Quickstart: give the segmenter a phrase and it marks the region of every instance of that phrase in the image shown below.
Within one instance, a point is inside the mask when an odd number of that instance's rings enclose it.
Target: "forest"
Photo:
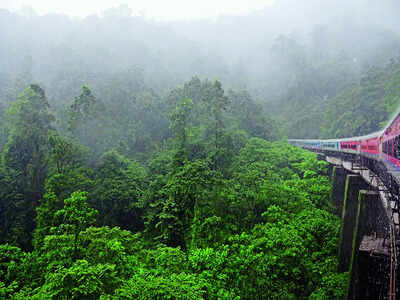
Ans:
[[[134,15],[131,9],[124,5],[81,19],[58,14],[39,15],[27,8],[18,12],[0,9],[0,45],[0,78],[0,299],[343,299],[347,274],[337,272],[340,220],[331,202],[332,185],[327,163],[317,160],[316,154],[288,145],[286,138],[330,138],[366,134],[383,127],[400,103],[400,33],[396,14],[397,2],[385,0],[375,7],[359,6],[364,1],[328,1],[325,9],[314,11],[315,0],[304,6],[297,6],[293,0],[284,0],[273,6],[245,16],[222,16],[216,20],[158,22]],[[276,17],[285,8],[286,16]]]
[[[17,299],[251,299],[257,298],[294,299],[310,297],[317,299],[341,295],[345,276],[336,272],[339,218],[334,215],[329,196],[330,184],[325,163],[317,160],[314,154],[293,147],[273,135],[276,129],[247,93],[225,93],[220,82],[202,81],[194,77],[182,87],[172,91],[164,101],[147,94],[140,98],[111,107],[101,102],[87,86],[57,118],[50,111],[44,90],[37,85],[32,85],[23,91],[7,110],[7,120],[2,128],[7,136],[3,147],[1,171],[0,292],[3,297]],[[143,139],[125,140],[115,138],[136,136],[131,133],[140,132]]]

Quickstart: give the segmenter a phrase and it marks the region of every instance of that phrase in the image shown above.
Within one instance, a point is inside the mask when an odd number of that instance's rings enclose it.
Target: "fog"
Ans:
[[[221,14],[241,14],[264,8],[274,2],[274,0],[250,0],[246,1],[236,0],[220,0],[216,2],[211,0],[195,1],[169,0],[170,1],[148,0],[138,0],[134,1],[120,0],[88,0],[84,1],[74,0],[61,0],[57,1],[45,0],[3,0],[0,3],[0,8],[4,8],[15,11],[22,8],[26,11],[32,10],[40,14],[56,13],[65,14],[75,17],[84,17],[95,14],[102,14],[103,11],[116,6],[125,5],[132,9],[134,15],[139,15],[158,20],[180,20],[214,18]]]
[[[95,90],[106,91],[111,81],[119,80],[120,85],[139,90],[151,90],[161,95],[167,94],[170,89],[183,84],[193,76],[220,80],[225,89],[246,90],[266,106],[267,113],[281,112],[280,105],[288,105],[290,99],[301,94],[306,98],[318,101],[332,98],[348,85],[359,81],[362,73],[373,65],[383,65],[400,55],[400,33],[399,2],[394,0],[364,1],[331,0],[327,1],[311,0],[304,1],[280,0],[263,8],[242,15],[224,14],[212,19],[178,21],[160,21],[144,16],[138,16],[127,6],[123,5],[106,10],[99,14],[80,18],[59,14],[38,15],[27,9],[12,13],[5,9],[0,9],[0,102],[10,103],[21,90],[32,82],[38,83],[45,88],[51,105],[56,106],[71,103],[83,84],[87,84]]]

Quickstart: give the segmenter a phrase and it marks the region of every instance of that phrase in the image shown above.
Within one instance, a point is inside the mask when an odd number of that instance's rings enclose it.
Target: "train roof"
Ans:
[[[390,119],[384,129],[367,135],[352,137],[347,138],[327,139],[288,139],[288,141],[294,142],[298,141],[299,142],[342,142],[358,140],[363,140],[380,136],[388,129],[399,116],[400,114],[400,106]]]
[[[383,134],[384,130],[382,130],[367,135],[354,137],[345,138],[331,139],[288,139],[288,141],[295,142],[320,142],[342,142],[358,140],[363,140],[378,137]]]

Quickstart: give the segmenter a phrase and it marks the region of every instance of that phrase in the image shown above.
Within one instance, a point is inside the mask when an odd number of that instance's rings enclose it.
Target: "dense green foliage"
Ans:
[[[276,141],[277,125],[266,117],[247,92],[225,93],[220,83],[194,78],[181,88],[175,88],[165,99],[150,94],[133,97],[134,101],[118,98],[120,107],[98,98],[86,85],[68,108],[61,108],[55,119],[49,111],[44,91],[36,85],[30,85],[8,109],[7,141],[4,145],[0,177],[0,221],[0,297],[14,299],[304,299],[340,298],[343,294],[344,274],[336,273],[339,219],[332,213],[329,196],[330,187],[325,163],[317,160],[314,154],[295,148],[282,141]]]
[[[336,272],[339,222],[329,198],[331,188],[325,163],[317,160],[314,154],[292,147],[285,142],[286,138],[332,138],[366,134],[382,128],[400,103],[400,61],[396,57],[400,50],[398,0],[388,0],[362,5],[362,1],[332,0],[308,0],[306,5],[295,0],[273,1],[262,10],[241,16],[222,16],[214,20],[159,22],[137,15],[125,4],[81,19],[52,14],[39,16],[27,8],[19,12],[0,11],[0,54],[0,299],[343,299],[346,274]]]

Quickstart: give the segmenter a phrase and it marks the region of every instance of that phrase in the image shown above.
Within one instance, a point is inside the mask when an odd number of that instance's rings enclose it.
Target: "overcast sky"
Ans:
[[[241,14],[260,9],[272,4],[275,0],[0,0],[0,8],[4,8],[15,11],[23,7],[32,7],[37,13],[42,14],[51,12],[62,13],[70,15],[83,17],[91,14],[98,13],[106,9],[123,4],[127,4],[134,12],[134,14],[142,14],[148,17],[163,20],[176,20],[189,19],[212,18],[222,14]]]

